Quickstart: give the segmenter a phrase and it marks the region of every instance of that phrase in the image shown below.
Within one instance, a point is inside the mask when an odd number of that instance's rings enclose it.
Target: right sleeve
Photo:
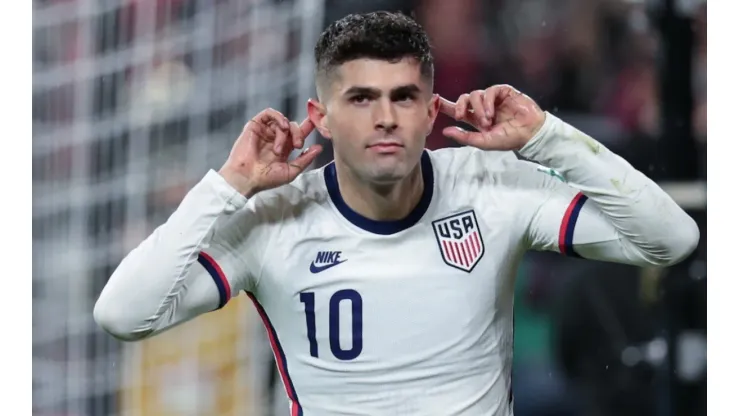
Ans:
[[[101,327],[116,337],[125,340],[139,340],[156,334],[208,312],[222,307],[241,290],[250,290],[262,256],[260,243],[267,231],[261,224],[254,204],[236,191],[216,172],[211,170],[186,196],[175,212],[145,240],[125,257],[108,281],[95,305],[94,318]]]

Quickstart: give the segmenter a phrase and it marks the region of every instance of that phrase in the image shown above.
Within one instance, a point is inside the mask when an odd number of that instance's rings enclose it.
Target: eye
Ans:
[[[409,93],[403,93],[394,97],[394,101],[399,102],[407,102],[412,101],[416,98],[413,94]]]
[[[369,95],[360,94],[350,97],[350,102],[357,104],[362,104],[367,103],[370,99]]]

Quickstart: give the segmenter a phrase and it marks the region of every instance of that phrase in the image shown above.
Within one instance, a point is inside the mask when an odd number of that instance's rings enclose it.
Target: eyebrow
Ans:
[[[410,84],[398,87],[397,87],[392,90],[390,94],[392,98],[401,95],[411,95],[411,96],[419,94],[421,91],[420,87],[415,84]]]
[[[355,86],[351,86],[343,95],[347,96],[360,95],[367,95],[372,97],[376,97],[382,95],[381,89],[371,87]],[[393,97],[400,95],[411,95],[420,93],[421,91],[420,87],[414,83],[401,86],[391,89],[390,96]]]

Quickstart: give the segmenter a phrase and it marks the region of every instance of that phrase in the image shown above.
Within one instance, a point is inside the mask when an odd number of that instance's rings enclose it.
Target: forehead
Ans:
[[[402,85],[415,84],[424,89],[426,85],[422,80],[420,63],[412,58],[405,58],[396,62],[370,59],[359,59],[345,62],[336,69],[336,77],[333,90],[340,93],[349,88],[356,86],[375,88],[385,91]]]

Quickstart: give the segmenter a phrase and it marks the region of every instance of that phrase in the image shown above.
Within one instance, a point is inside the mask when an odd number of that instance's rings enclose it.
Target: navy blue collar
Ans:
[[[421,158],[421,166],[424,190],[422,196],[419,202],[407,217],[399,220],[383,221],[373,220],[365,217],[351,209],[346,203],[342,197],[339,188],[336,172],[336,164],[333,162],[324,167],[324,178],[328,192],[332,201],[342,215],[349,221],[356,226],[369,232],[382,235],[390,235],[402,231],[411,227],[418,222],[425,213],[430,205],[432,200],[434,184],[434,178],[433,169],[430,156],[424,151]]]

